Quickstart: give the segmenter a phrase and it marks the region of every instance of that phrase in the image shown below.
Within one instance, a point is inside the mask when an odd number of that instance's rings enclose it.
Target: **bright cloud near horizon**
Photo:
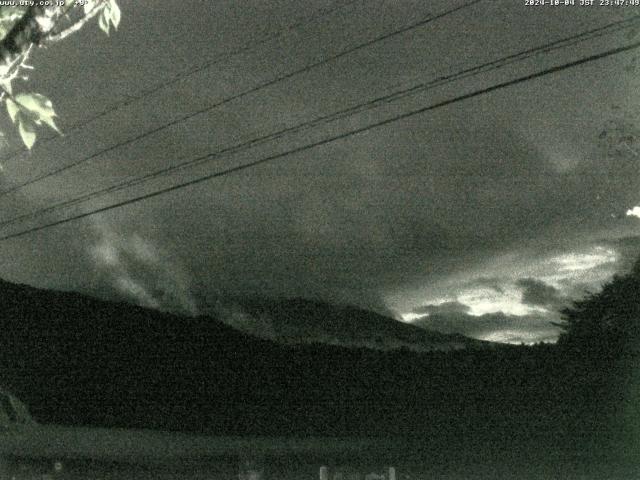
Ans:
[[[539,341],[555,341],[561,330],[550,323],[561,320],[559,310],[582,296],[587,289],[595,291],[619,269],[620,255],[610,246],[594,245],[580,250],[538,258],[533,265],[528,266],[520,264],[512,259],[511,269],[505,267],[498,272],[476,272],[477,281],[471,280],[454,294],[444,298],[435,298],[412,307],[411,311],[401,314],[402,320],[446,333],[454,333],[456,324],[461,326],[461,331],[479,339],[511,343],[535,343]],[[494,274],[492,278],[486,277],[490,273]]]

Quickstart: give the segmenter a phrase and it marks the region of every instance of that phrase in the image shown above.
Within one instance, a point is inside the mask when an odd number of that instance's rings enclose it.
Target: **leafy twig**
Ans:
[[[48,43],[57,42],[78,31],[95,16],[106,8],[107,4],[106,2],[101,2],[100,4],[96,4],[90,11],[86,13],[79,19],[63,30],[55,33],[48,34],[45,40]]]

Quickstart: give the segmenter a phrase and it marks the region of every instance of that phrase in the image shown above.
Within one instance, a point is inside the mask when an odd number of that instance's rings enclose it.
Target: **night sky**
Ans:
[[[6,241],[0,245],[0,277],[46,288],[75,290],[193,314],[204,313],[220,297],[258,295],[314,298],[358,305],[445,332],[461,332],[477,338],[511,342],[554,341],[559,309],[630,266],[640,247],[640,189],[640,139],[637,135],[640,52],[633,50],[456,103],[251,168],[127,206]],[[58,44],[36,51],[30,63],[36,67],[22,89],[46,94],[54,103],[64,137],[43,130],[32,152],[13,155],[21,140],[3,115],[0,126],[5,135],[0,158],[2,191],[324,58],[465,2],[461,1],[394,1],[192,0],[164,2],[121,0],[121,28],[107,37],[93,24]],[[639,14],[640,7],[527,7],[524,1],[492,0],[479,3],[301,73],[101,155],[79,166],[2,196],[0,218],[6,220],[99,189],[433,79]],[[3,235],[138,196],[154,190],[300,146],[418,108],[640,40],[627,29],[451,83],[168,176],[3,229]],[[90,117],[179,75],[182,79],[89,122]],[[223,60],[191,75],[187,72],[218,57]],[[254,46],[237,55],[227,55],[252,42]]]

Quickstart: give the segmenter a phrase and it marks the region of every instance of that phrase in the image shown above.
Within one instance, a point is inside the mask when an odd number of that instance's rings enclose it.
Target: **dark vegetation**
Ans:
[[[366,435],[419,437],[425,442],[451,442],[529,448],[544,444],[545,448],[624,454],[638,448],[640,389],[639,360],[640,266],[630,273],[613,279],[600,293],[593,294],[565,311],[566,331],[557,345],[515,346],[422,353],[406,350],[380,351],[316,345],[286,346],[248,336],[208,317],[185,318],[119,303],[105,302],[77,294],[46,291],[5,282],[0,285],[0,320],[3,332],[0,359],[2,382],[28,404],[37,420],[47,423],[191,431],[220,435]]]

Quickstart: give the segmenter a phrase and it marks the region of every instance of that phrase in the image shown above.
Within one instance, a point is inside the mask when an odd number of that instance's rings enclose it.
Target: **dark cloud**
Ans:
[[[504,289],[501,283],[503,283],[504,279],[497,277],[478,277],[462,285],[463,288],[472,288],[476,287],[484,288],[488,288],[498,293],[504,293]]]
[[[556,307],[562,304],[565,300],[558,289],[539,280],[532,278],[522,278],[515,283],[522,288],[522,302],[528,305],[546,307]]]

